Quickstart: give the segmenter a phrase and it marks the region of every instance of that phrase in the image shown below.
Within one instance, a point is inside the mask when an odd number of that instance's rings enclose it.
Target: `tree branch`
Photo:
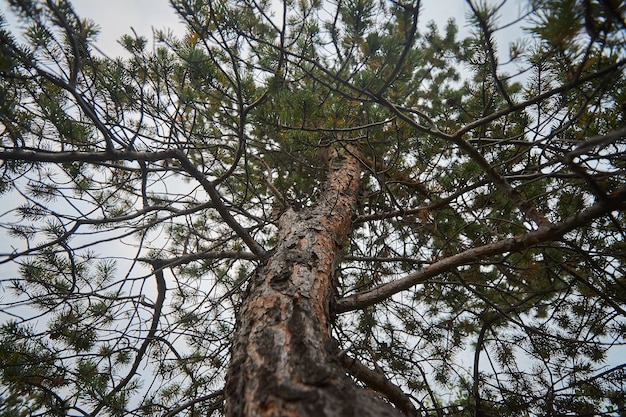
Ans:
[[[374,371],[369,368],[356,359],[349,356],[343,352],[338,356],[345,371],[370,388],[384,395],[400,410],[407,416],[417,416],[417,410],[406,394],[396,385],[387,379],[383,373]]]
[[[451,136],[444,133],[439,130],[433,121],[427,118],[431,127],[428,132],[443,138],[455,144],[479,165],[491,179],[496,187],[509,198],[509,199],[528,219],[533,221],[540,227],[551,225],[544,215],[537,210],[534,206],[524,199],[517,189],[511,186],[511,184],[499,173],[495,169],[477,149],[460,135],[455,134]],[[406,115],[404,110],[416,114],[421,115],[420,111],[416,109],[405,109],[398,107],[383,97],[379,97],[379,102],[384,105],[412,126],[419,130],[425,129],[415,119]]]
[[[433,277],[462,265],[466,265],[491,256],[507,252],[515,252],[535,245],[539,243],[557,240],[568,232],[610,212],[614,210],[624,210],[626,206],[626,185],[623,185],[604,200],[599,201],[585,210],[558,223],[535,230],[519,236],[508,238],[486,245],[470,249],[449,257],[445,258],[395,281],[383,284],[369,291],[339,299],[336,304],[336,311],[340,313],[360,309],[377,303],[395,294],[424,282]]]
[[[180,151],[176,151],[177,159],[180,163],[182,168],[197,180],[203,187],[215,205],[217,211],[225,222],[244,242],[252,252],[260,258],[264,258],[268,252],[257,242],[252,237],[232,215],[229,209],[225,205],[222,197],[212,182],[208,180],[205,174],[198,170],[192,162]]]
[[[163,259],[161,261],[165,267],[172,268],[181,265],[187,264],[191,262],[199,260],[220,259],[252,260],[258,260],[259,258],[254,254],[250,252],[236,251],[205,251],[187,255]],[[138,258],[137,260],[149,263],[154,261],[153,259],[143,258]]]
[[[219,403],[223,402],[223,394],[224,393],[222,389],[217,391],[188,401],[174,408],[168,412],[163,415],[163,417],[174,417],[179,413],[192,406],[198,403],[214,399],[217,399],[215,403]],[[219,406],[215,404],[213,409],[215,409]]]
[[[0,152],[0,160],[61,163],[68,162],[88,162],[95,163],[116,160],[139,161],[157,161],[171,159],[177,160],[185,171],[200,183],[209,196],[219,214],[228,225],[244,242],[253,253],[259,257],[264,257],[266,253],[265,249],[253,239],[250,235],[232,215],[213,183],[199,170],[195,166],[180,149],[173,149],[157,152],[118,151],[102,152],[51,152],[38,150],[13,148],[15,149]]]
[[[157,292],[157,298],[154,304],[154,311],[148,334],[147,334],[138,350],[132,365],[125,378],[116,385],[113,388],[109,393],[105,395],[96,408],[90,413],[90,417],[96,416],[107,404],[113,397],[127,386],[136,375],[137,370],[143,360],[149,346],[155,339],[156,334],[161,316],[167,290],[163,272],[163,262],[159,260],[153,260],[152,265],[154,269],[154,275],[156,280]]]
[[[467,124],[463,127],[455,132],[453,136],[458,138],[478,127],[517,111],[522,110],[528,107],[541,102],[553,96],[569,90],[584,83],[618,70],[626,64],[626,59],[623,59],[598,71],[581,78],[575,79],[568,83],[554,88],[522,102],[513,105],[492,113],[482,118]]]
[[[114,161],[159,161],[171,159],[178,159],[179,155],[179,151],[172,149],[163,151],[153,152],[131,151],[133,150],[105,152],[100,151],[88,152],[64,151],[47,151],[38,149],[18,148],[11,148],[0,151],[0,160],[9,161],[15,161],[61,163],[81,162],[92,163],[96,163]]]
[[[479,24],[480,28],[483,33],[485,45],[487,49],[487,53],[489,58],[490,71],[498,89],[505,100],[510,107],[514,105],[506,90],[502,81],[498,76],[497,71],[498,64],[492,36],[493,32],[490,28],[487,20],[475,6],[471,0],[467,0],[467,3],[470,7]]]

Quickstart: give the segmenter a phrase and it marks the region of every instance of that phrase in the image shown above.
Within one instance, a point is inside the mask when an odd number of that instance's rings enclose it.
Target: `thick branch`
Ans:
[[[223,402],[223,398],[219,398],[223,396],[223,390],[219,390],[209,394],[205,395],[188,401],[174,408],[168,412],[163,415],[163,417],[173,417],[177,415],[186,409],[196,404],[210,400],[214,400],[214,405],[215,409],[221,407]]]
[[[395,281],[389,282],[369,291],[346,297],[337,301],[336,308],[338,312],[343,312],[355,310],[370,306],[442,273],[449,271],[459,266],[470,264],[494,255],[510,252],[515,252],[545,242],[557,240],[567,233],[600,217],[614,210],[624,210],[626,206],[626,184],[614,192],[605,200],[600,201],[578,214],[568,218],[561,222],[548,227],[541,227],[537,230],[518,236],[501,240],[494,243],[470,249],[460,253],[441,260]]]
[[[340,360],[343,367],[346,371],[355,378],[363,383],[370,388],[384,395],[399,409],[407,416],[417,416],[417,410],[407,395],[396,385],[387,379],[383,373],[374,371],[369,368],[356,359],[345,354],[340,356]]]
[[[115,161],[159,161],[177,159],[179,155],[178,151],[173,149],[155,152],[144,152],[128,150],[120,152],[121,151],[105,152],[100,151],[86,152],[64,151],[49,151],[34,149],[12,148],[14,149],[0,151],[0,160],[9,161],[20,161],[40,163],[67,163],[76,162],[97,163]]]
[[[177,158],[180,163],[182,168],[196,179],[203,187],[215,205],[216,209],[222,218],[228,225],[244,242],[253,253],[259,257],[263,258],[266,254],[265,249],[257,242],[250,235],[236,219],[232,215],[224,203],[222,197],[212,182],[207,178],[205,174],[198,170],[195,166],[182,152],[178,151],[178,157]]]

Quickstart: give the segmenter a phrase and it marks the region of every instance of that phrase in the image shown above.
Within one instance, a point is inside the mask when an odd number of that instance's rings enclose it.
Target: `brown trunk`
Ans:
[[[331,164],[325,190],[315,206],[298,212],[288,210],[280,219],[279,242],[275,250],[257,270],[250,284],[248,293],[238,314],[238,323],[233,342],[231,363],[226,384],[226,416],[401,416],[400,412],[354,384],[342,369],[330,331],[331,320],[332,275],[342,246],[346,241],[351,225],[359,182],[360,168],[357,159],[349,155],[344,157],[335,157]]]

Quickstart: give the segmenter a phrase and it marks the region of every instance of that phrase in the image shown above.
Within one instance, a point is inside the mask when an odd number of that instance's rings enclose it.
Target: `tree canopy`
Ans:
[[[425,6],[418,1],[341,0],[337,1],[170,0],[187,31],[183,37],[157,30],[151,40],[131,33],[120,40],[128,55],[113,59],[95,48],[99,25],[77,15],[68,0],[9,0],[0,19],[0,173],[2,245],[0,263],[0,416],[157,416],[240,415],[228,394],[241,385],[230,359],[254,355],[238,348],[246,320],[267,300],[252,282],[265,276],[276,291],[288,295],[278,262],[300,266],[304,243],[332,248],[332,264],[323,263],[330,305],[314,314],[330,331],[332,343],[324,347],[358,388],[407,415],[435,416],[626,415],[626,75],[626,3],[613,0],[528,0],[513,15],[501,13],[509,4],[467,0],[467,22],[421,25]],[[286,401],[309,401],[299,383],[284,389]],[[520,27],[519,39],[502,39],[506,27]],[[461,38],[457,25],[467,25],[471,33]],[[323,240],[316,232],[334,228]],[[316,268],[316,248],[308,262]],[[18,23],[7,24],[9,12]],[[298,353],[285,342],[285,352]]]

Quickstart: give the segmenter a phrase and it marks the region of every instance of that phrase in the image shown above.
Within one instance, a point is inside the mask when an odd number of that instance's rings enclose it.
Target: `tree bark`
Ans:
[[[227,377],[225,395],[227,416],[402,416],[397,409],[359,387],[345,374],[337,356],[337,347],[331,335],[333,281],[332,276],[342,248],[350,232],[359,184],[360,166],[354,155],[335,155],[330,163],[325,189],[315,205],[299,212],[289,209],[280,217],[277,247],[257,269],[249,285],[246,297],[239,312],[231,353],[231,363]]]

